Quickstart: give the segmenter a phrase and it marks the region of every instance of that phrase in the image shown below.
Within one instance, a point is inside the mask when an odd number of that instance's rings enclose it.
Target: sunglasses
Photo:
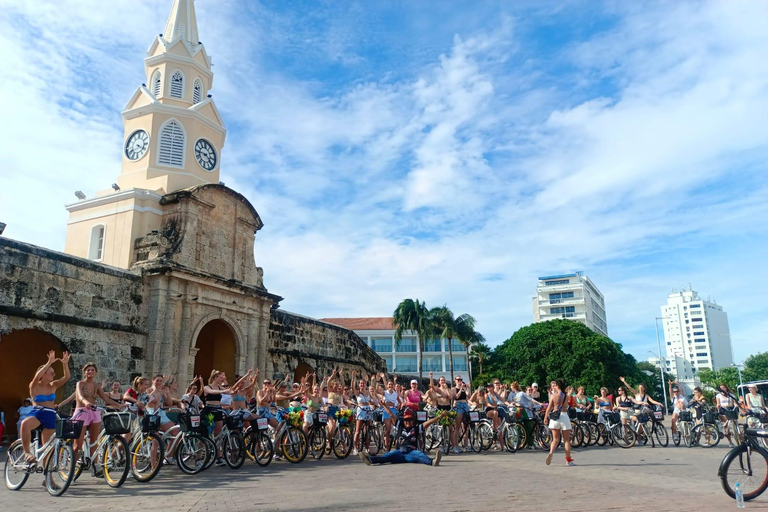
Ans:
[[[269,381],[264,381],[263,384],[265,385],[269,385],[272,383]]]

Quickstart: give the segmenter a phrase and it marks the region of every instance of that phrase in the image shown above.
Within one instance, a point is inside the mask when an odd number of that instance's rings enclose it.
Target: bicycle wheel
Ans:
[[[739,445],[726,455],[721,464],[719,474],[723,488],[731,498],[735,498],[735,484],[739,484],[745,501],[753,499],[763,493],[768,486],[768,452],[761,449],[755,449],[746,445]]]
[[[279,441],[279,446],[284,457],[288,462],[296,464],[302,462],[308,453],[308,443],[307,438],[302,429],[292,426],[288,426],[282,434]]]
[[[213,466],[216,461],[218,457],[219,452],[219,448],[216,442],[212,439],[206,435],[198,436],[207,447],[206,453],[202,470],[204,471],[209,469]]]
[[[596,425],[597,435],[597,442],[596,440],[598,446],[604,446],[608,443],[609,439],[609,433],[607,428],[604,423],[599,423]]]
[[[232,469],[239,469],[243,464],[246,458],[244,441],[241,432],[229,432],[224,441],[224,448],[223,452],[225,463]]]
[[[425,432],[425,445],[426,451],[430,451],[439,446],[442,440],[442,431],[443,427],[435,423],[434,423],[428,427]]]
[[[686,447],[692,447],[692,435],[690,423],[684,421],[681,435],[682,441]]]
[[[720,440],[717,429],[713,424],[704,424],[698,425],[694,428],[693,435],[698,445],[705,448],[710,448],[716,446]]]
[[[479,429],[476,424],[471,424],[466,430],[467,439],[470,447],[475,453],[480,453],[482,450],[483,437],[482,436]]]
[[[367,430],[364,441],[365,441],[365,448],[370,456],[376,456],[380,452],[382,444],[378,429],[369,427]]]
[[[260,430],[252,430],[248,437],[247,449],[251,456],[252,460],[262,467],[268,466],[272,461],[274,453],[274,446],[270,437],[265,433]]]
[[[505,425],[503,438],[506,450],[512,453],[517,452],[525,443],[525,430],[519,423],[515,423]]]
[[[349,425],[337,425],[332,441],[332,449],[335,456],[340,459],[344,459],[348,457],[351,452],[352,448],[353,437],[351,433]]]
[[[597,424],[591,421],[587,421],[582,423],[585,434],[585,446],[592,446],[597,443],[598,437]]]
[[[55,496],[60,496],[67,490],[73,480],[75,472],[75,460],[74,451],[72,445],[62,440],[57,440],[52,453],[49,454],[45,465],[44,476],[44,481],[46,488],[50,495]]]
[[[664,425],[660,423],[656,423],[654,427],[656,439],[661,447],[667,447],[669,443],[669,437],[666,429]]]
[[[144,483],[151,481],[158,473],[162,465],[162,461],[164,457],[164,445],[161,439],[155,432],[150,433],[143,433],[134,440],[129,449],[130,462],[131,472],[134,479],[139,482]]]
[[[312,457],[318,460],[322,459],[325,453],[325,449],[327,437],[325,426],[321,425],[322,426],[313,426],[310,432],[309,445],[310,453]]]
[[[121,436],[110,436],[102,452],[102,466],[104,478],[109,487],[118,488],[125,482],[131,467],[129,463],[127,441]]]
[[[21,440],[17,440],[9,446],[6,458],[4,471],[5,475],[5,485],[10,490],[20,490],[29,478],[30,472],[27,468],[22,442]],[[34,471],[34,466],[31,470]]]
[[[551,441],[551,433],[549,429],[546,425],[542,424],[538,424],[534,430],[534,439],[541,449],[545,450],[549,450],[549,445]]]
[[[481,445],[481,450],[485,451],[490,449],[494,442],[494,430],[489,420],[484,420],[477,423],[475,429],[477,434],[478,434]]]
[[[194,475],[201,472],[205,467],[206,460],[209,458],[210,445],[205,442],[205,438],[201,436],[184,433],[177,443],[175,458],[176,464],[181,471],[188,475]]]
[[[628,425],[617,424],[613,427],[611,433],[615,443],[622,448],[630,448],[634,446],[637,440],[636,432]]]
[[[573,448],[577,448],[581,447],[584,441],[584,435],[579,423],[573,423],[571,430],[571,444]]]
[[[675,445],[675,446],[679,446],[681,441],[681,437],[680,430],[681,426],[678,422],[677,428],[672,434],[672,440]]]

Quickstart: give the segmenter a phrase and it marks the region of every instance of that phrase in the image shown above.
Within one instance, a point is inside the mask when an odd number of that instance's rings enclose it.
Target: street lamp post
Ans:
[[[741,365],[739,365],[735,363],[734,362],[732,366],[736,367],[738,372],[739,378],[739,393],[736,394],[743,393],[743,383],[741,369]]]
[[[659,354],[659,364],[661,380],[661,384],[664,398],[664,404],[666,408],[668,406],[665,382],[664,375],[664,358],[662,354],[661,349],[659,334],[658,324],[658,320],[666,317],[656,317],[655,322],[656,336]]]

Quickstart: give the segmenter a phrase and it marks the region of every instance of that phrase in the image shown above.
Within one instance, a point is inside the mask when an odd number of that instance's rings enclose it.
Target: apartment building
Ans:
[[[580,322],[599,334],[608,336],[604,297],[595,285],[582,271],[572,273],[539,277],[536,294],[533,298],[534,322],[540,322],[561,318]]]

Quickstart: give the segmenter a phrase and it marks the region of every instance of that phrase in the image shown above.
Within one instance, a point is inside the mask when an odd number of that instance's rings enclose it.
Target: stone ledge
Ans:
[[[72,316],[46,312],[38,312],[19,307],[0,305],[0,315],[22,318],[33,319],[100,329],[125,332],[133,334],[147,335],[147,332],[133,326],[95,320]]]

